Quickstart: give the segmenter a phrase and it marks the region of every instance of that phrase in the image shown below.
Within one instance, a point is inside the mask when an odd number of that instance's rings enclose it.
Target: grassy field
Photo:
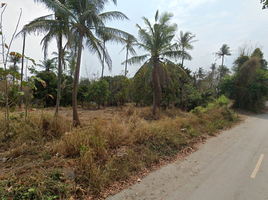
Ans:
[[[156,169],[183,155],[188,154],[195,150],[197,144],[216,134],[221,130],[231,127],[239,121],[239,117],[222,102],[218,101],[205,108],[196,108],[190,114],[174,108],[163,110],[158,110],[157,115],[153,116],[151,107],[139,108],[129,105],[122,108],[110,108],[92,111],[80,108],[79,114],[83,127],[73,128],[71,124],[72,114],[71,108],[60,108],[60,117],[54,118],[54,108],[32,111],[26,120],[22,111],[11,112],[11,127],[8,139],[4,139],[4,134],[0,134],[0,183],[0,199],[101,199],[122,189],[148,174],[152,170]],[[1,132],[4,132],[4,113],[2,111]]]

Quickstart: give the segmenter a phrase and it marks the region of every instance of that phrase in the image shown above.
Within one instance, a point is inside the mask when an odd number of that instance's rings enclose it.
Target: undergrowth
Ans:
[[[163,111],[158,111],[156,116],[151,116],[152,108],[137,109],[130,106],[122,112],[118,112],[114,117],[108,119],[104,116],[92,119],[86,126],[70,129],[70,122],[66,122],[64,118],[58,119],[43,114],[30,116],[26,121],[18,115],[18,117],[13,117],[11,121],[11,127],[9,142],[1,147],[3,153],[0,157],[25,159],[29,156],[36,156],[33,158],[39,161],[36,165],[26,172],[22,170],[18,173],[7,175],[7,173],[0,174],[0,199],[63,199],[77,194],[77,187],[81,188],[81,195],[92,195],[99,196],[112,182],[119,181],[123,181],[145,169],[149,169],[160,162],[160,160],[172,158],[176,155],[184,148],[192,145],[199,138],[203,137],[207,134],[214,135],[220,130],[230,127],[238,121],[238,115],[228,109],[226,102],[219,100],[210,105],[206,108],[196,108],[188,114],[176,109],[170,109]],[[72,160],[71,167],[75,168],[77,174],[72,181],[68,181],[60,169]],[[59,166],[59,170],[53,171],[53,165]],[[51,149],[46,149],[48,145]],[[33,171],[38,168],[37,172]],[[9,165],[6,161],[5,165]]]

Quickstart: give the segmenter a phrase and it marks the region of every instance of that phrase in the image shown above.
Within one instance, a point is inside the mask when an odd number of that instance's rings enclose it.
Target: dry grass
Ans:
[[[59,198],[65,198],[74,195],[86,196],[90,195],[103,196],[103,191],[115,181],[126,181],[129,177],[151,168],[162,160],[169,159],[176,156],[182,149],[192,146],[197,139],[209,134],[216,134],[217,131],[231,126],[238,121],[238,116],[227,108],[216,103],[205,109],[189,114],[176,109],[170,109],[162,111],[158,111],[156,116],[152,116],[152,107],[136,108],[131,105],[123,109],[117,108],[103,110],[99,112],[95,111],[93,117],[82,121],[83,127],[71,129],[69,117],[62,111],[63,115],[56,119],[44,112],[32,114],[26,121],[22,118],[13,116],[11,126],[10,143],[1,148],[0,158],[4,157],[10,159],[0,166],[6,168],[12,165],[14,169],[0,174],[1,185],[0,198],[14,198],[20,195],[30,195],[28,190],[33,189],[31,194],[36,198],[47,198],[53,195]],[[60,172],[67,167],[75,168],[77,174],[74,178],[75,182],[69,183]],[[18,189],[18,183],[24,181],[24,193]],[[34,166],[30,168],[26,166],[25,159],[30,159]],[[82,120],[89,113],[85,109],[81,116]],[[15,177],[6,177],[9,172],[15,173]],[[57,191],[52,184],[61,183]],[[44,187],[52,189],[50,194],[45,192]],[[35,178],[30,182],[29,174]],[[24,164],[18,168],[17,166],[19,162]],[[69,192],[67,196],[61,191]],[[52,168],[60,168],[57,172]],[[9,191],[5,189],[12,187]]]

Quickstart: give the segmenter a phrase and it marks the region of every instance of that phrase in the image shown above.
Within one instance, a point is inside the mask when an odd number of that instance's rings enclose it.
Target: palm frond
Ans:
[[[182,58],[189,60],[193,59],[192,58],[187,52],[179,51],[165,51],[167,52],[163,52],[162,55],[171,59],[175,59]]]
[[[151,54],[144,54],[146,55],[139,56],[135,56],[123,62],[122,64],[126,64],[124,63],[126,62],[131,65],[136,64],[140,64],[146,60],[150,55]]]
[[[182,68],[178,65],[177,65],[173,62],[167,59],[164,59],[164,61],[166,64],[166,66],[168,69],[172,74],[176,75],[176,72],[174,71],[178,70],[181,75],[182,73],[182,75],[188,82],[188,83],[192,84],[192,82],[190,78],[183,68]]]
[[[103,22],[105,22],[113,20],[129,20],[129,19],[126,15],[121,12],[117,11],[109,11],[111,12],[106,12],[102,13],[99,15]]]

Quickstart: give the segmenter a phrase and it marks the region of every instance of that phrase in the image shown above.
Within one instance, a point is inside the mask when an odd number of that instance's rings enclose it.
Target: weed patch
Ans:
[[[123,182],[143,171],[148,171],[163,160],[168,160],[187,149],[191,149],[194,143],[201,140],[208,134],[213,135],[218,131],[232,126],[239,120],[236,114],[227,108],[226,101],[216,102],[205,108],[197,108],[189,114],[176,109],[158,110],[156,116],[151,115],[151,107],[138,109],[133,107],[113,113],[113,117],[98,116],[92,119],[82,127],[70,129],[69,122],[64,118],[56,119],[52,116],[42,114],[32,115],[26,120],[19,115],[12,117],[10,138],[6,146],[8,151],[1,147],[4,152],[0,157],[5,157],[9,159],[4,165],[8,170],[10,166],[23,166],[14,171],[13,176],[8,176],[7,172],[0,175],[0,199],[62,199],[74,196],[82,198],[89,196],[97,197],[104,196],[103,192],[114,182]],[[75,177],[70,181],[62,172],[64,168],[75,168]],[[26,166],[30,157],[37,162],[32,167]]]

